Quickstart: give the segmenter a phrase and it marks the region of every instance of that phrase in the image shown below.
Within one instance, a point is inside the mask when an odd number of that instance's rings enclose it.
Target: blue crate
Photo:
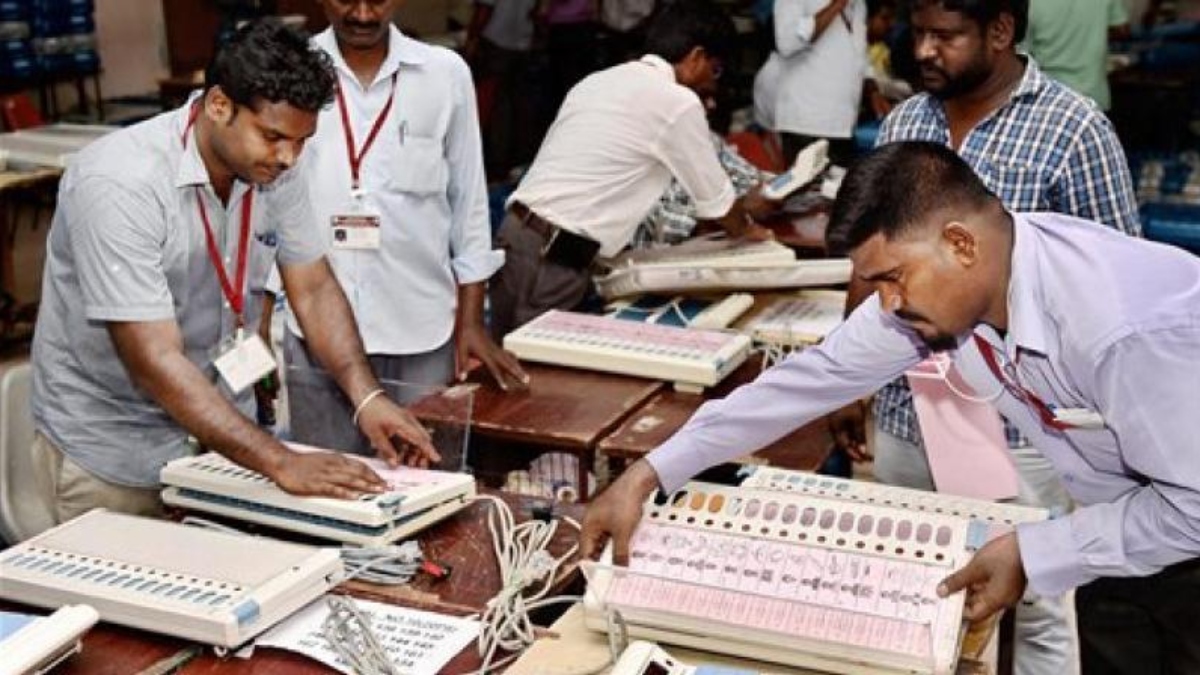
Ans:
[[[1178,246],[1194,253],[1200,254],[1200,205],[1188,204],[1160,203],[1147,203],[1140,209],[1144,235],[1147,239]]]
[[[30,22],[32,35],[36,37],[49,37],[65,35],[73,35],[94,33],[96,28],[93,16],[89,13],[82,13],[78,14],[58,14],[39,16],[34,16]]]
[[[79,74],[90,74],[97,73],[100,68],[100,61],[98,53],[94,50],[89,49],[70,53],[71,60],[70,71]]]
[[[29,16],[29,9],[26,3],[19,0],[0,0],[0,22],[24,22],[28,20]]]
[[[78,14],[83,13],[90,14],[94,12],[95,4],[93,0],[27,0],[24,4],[28,5],[33,13],[42,15],[57,14]]]

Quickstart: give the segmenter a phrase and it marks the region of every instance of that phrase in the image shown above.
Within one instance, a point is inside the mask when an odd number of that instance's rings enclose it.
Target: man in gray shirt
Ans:
[[[191,452],[189,438],[269,477],[289,492],[347,498],[386,489],[382,480],[362,464],[335,453],[297,454],[255,426],[243,413],[253,407],[252,397],[228,368],[218,374],[213,358],[232,354],[234,361],[252,362],[259,303],[246,301],[246,295],[260,290],[275,261],[314,355],[356,405],[355,421],[387,461],[422,464],[438,459],[427,434],[409,413],[385,397],[370,369],[345,298],[329,268],[300,182],[290,170],[316,126],[318,111],[332,99],[334,80],[327,59],[310,45],[306,35],[272,20],[249,25],[233,37],[211,65],[204,92],[181,108],[109,136],[82,150],[65,173],[48,245],[41,312],[33,346],[33,410],[37,431],[33,452],[40,489],[57,523],[99,506],[132,513],[158,512],[159,469],[167,462]]]

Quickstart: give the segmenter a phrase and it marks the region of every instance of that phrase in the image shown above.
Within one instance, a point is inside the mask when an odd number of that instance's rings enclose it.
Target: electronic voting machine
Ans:
[[[633,322],[611,317],[550,310],[505,336],[503,346],[523,360],[671,381],[682,390],[697,390],[717,384],[748,358],[751,342],[747,336],[736,333]]]
[[[963,594],[939,599],[935,587],[946,576],[962,566],[992,534],[1019,521],[1045,518],[1045,511],[978,502],[953,498],[958,516],[935,503],[940,495],[884,486],[884,492],[873,492],[871,484],[760,468],[739,488],[693,482],[665,499],[651,499],[631,543],[629,567],[584,563],[589,585],[584,607],[588,626],[606,632],[615,620],[633,637],[838,673],[917,673],[947,675],[955,671],[963,628]]]
[[[168,521],[127,515],[96,509],[0,553],[0,599],[53,609],[70,604],[87,604],[105,621],[227,648],[240,646],[320,596],[341,581],[344,573],[339,551],[188,526]]]
[[[295,496],[287,493],[263,475],[238,465],[215,452],[173,460],[162,469],[161,478],[164,485],[163,501],[171,505],[347,543],[371,546],[384,545],[411,535],[467,506],[475,495],[475,479],[468,474],[404,467],[392,468],[376,458],[346,455],[366,463],[388,483],[390,489],[385,493],[364,495],[354,500]],[[297,452],[314,452],[320,449],[296,444],[287,444]]]
[[[60,663],[80,651],[82,636],[100,619],[96,610],[86,605],[71,605],[58,608],[49,616],[44,617],[0,611],[0,654],[3,658],[0,662],[0,675],[35,675],[48,672]]]
[[[669,293],[730,290],[754,290],[803,287],[846,283],[850,277],[852,265],[848,259],[797,260],[791,249],[775,241],[754,242],[711,236],[696,238],[677,245],[663,248],[628,252],[609,261],[610,272],[594,279],[600,295],[608,300],[643,293]]]

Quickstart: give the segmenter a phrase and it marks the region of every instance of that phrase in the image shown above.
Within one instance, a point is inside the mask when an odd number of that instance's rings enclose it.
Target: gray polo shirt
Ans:
[[[236,181],[227,207],[216,197],[197,149],[193,129],[184,148],[188,105],[104,137],[77,154],[63,177],[49,238],[39,317],[33,345],[33,411],[36,427],[77,464],[104,480],[127,486],[157,487],[162,464],[188,453],[187,432],[132,382],[107,332],[107,322],[175,320],[181,330],[184,353],[216,384],[218,379],[211,363],[216,345],[235,331],[235,319],[222,294],[217,273],[209,259],[196,198],[202,198],[230,278],[234,282],[242,203],[251,186]],[[258,296],[273,265],[303,264],[327,252],[294,169],[254,195],[247,273],[246,319],[248,331],[257,328],[261,304]],[[245,413],[253,409],[251,394],[234,401]]]

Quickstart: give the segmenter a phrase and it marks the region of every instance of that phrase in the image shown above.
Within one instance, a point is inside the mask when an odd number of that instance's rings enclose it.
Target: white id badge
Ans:
[[[236,394],[241,393],[276,369],[276,361],[269,348],[258,333],[251,333],[247,335],[240,335],[222,348],[220,354],[212,363],[230,390]]]
[[[1103,418],[1098,412],[1085,408],[1055,408],[1053,411],[1053,417],[1058,421],[1082,429],[1100,429],[1105,428],[1106,424]]]
[[[337,214],[331,217],[333,248],[338,249],[361,250],[378,250],[381,244],[380,223],[380,216],[367,213]]]

